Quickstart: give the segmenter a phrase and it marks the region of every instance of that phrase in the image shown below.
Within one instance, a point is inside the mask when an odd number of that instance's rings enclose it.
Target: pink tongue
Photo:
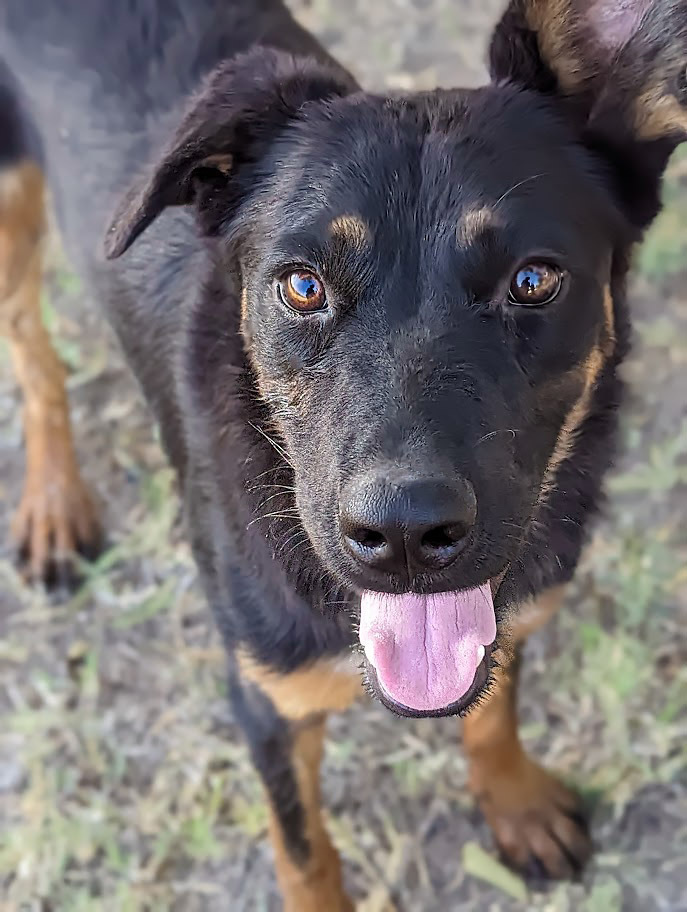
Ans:
[[[398,595],[369,591],[363,593],[361,601],[360,641],[383,689],[391,699],[411,709],[422,711],[439,710],[462,698],[470,688],[484,653],[484,646],[492,644],[496,636],[496,624],[491,589],[488,583],[475,589],[426,595],[408,594]]]

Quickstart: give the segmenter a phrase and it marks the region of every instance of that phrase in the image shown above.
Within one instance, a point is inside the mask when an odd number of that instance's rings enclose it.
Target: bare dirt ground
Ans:
[[[145,407],[101,320],[60,257],[54,259],[44,308],[70,372],[70,390],[80,455],[104,508],[111,548],[88,572],[86,584],[72,599],[58,603],[21,585],[8,546],[0,554],[0,908],[15,912],[132,912],[142,910],[265,912],[278,909],[260,789],[225,701],[222,652],[199,592],[178,516],[171,475],[164,465]],[[455,720],[401,721],[376,705],[363,705],[333,721],[323,778],[332,831],[345,859],[346,879],[363,912],[512,912],[537,909],[552,912],[687,911],[687,297],[684,292],[687,245],[687,155],[674,160],[666,187],[667,208],[638,256],[631,296],[636,316],[636,347],[626,372],[631,391],[624,423],[624,453],[609,483],[610,501],[564,610],[546,632],[530,643],[522,692],[524,738],[532,752],[594,797],[597,856],[583,883],[533,894],[496,864],[488,834],[464,788],[465,771]],[[481,81],[487,30],[501,4],[492,0],[297,1],[295,11],[369,87],[396,89]],[[20,404],[4,352],[0,364],[0,541],[19,496],[22,475]]]

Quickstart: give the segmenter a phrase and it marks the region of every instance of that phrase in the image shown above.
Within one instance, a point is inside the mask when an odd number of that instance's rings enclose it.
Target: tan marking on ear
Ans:
[[[333,236],[337,236],[349,242],[355,246],[360,247],[370,243],[371,239],[371,233],[368,225],[358,215],[341,215],[332,220],[329,226],[329,233]]]
[[[270,699],[281,716],[293,722],[321,713],[344,710],[363,694],[361,675],[355,667],[353,655],[346,655],[322,660],[287,674],[282,674],[256,661],[244,651],[237,655],[238,668],[242,677],[259,687]]]
[[[646,90],[638,97],[635,106],[635,128],[640,139],[649,141],[668,136],[672,133],[678,133],[687,134],[687,112],[674,95],[670,94],[663,85],[656,85]]]
[[[219,153],[208,156],[199,163],[199,167],[207,167],[214,168],[227,176],[231,172],[233,165],[233,156],[228,153]]]
[[[610,56],[608,60],[595,67],[585,60],[584,51],[585,39],[583,22],[574,0],[524,0],[524,13],[527,24],[536,33],[541,56],[554,74],[564,92],[575,94],[585,89],[591,80],[603,75],[605,84],[616,86],[620,91],[619,100],[615,100],[613,92],[606,100],[601,96],[602,105],[632,104],[634,111],[634,128],[639,139],[652,140],[677,133],[687,137],[687,112],[667,85],[679,69],[681,48],[677,39],[656,62],[645,64],[650,70],[644,83],[644,90],[637,79],[636,89],[630,91],[617,82],[623,71],[618,62],[629,55],[637,56],[635,41],[629,36],[618,57]],[[597,99],[596,116],[603,116],[603,108],[599,112]],[[631,110],[627,115],[632,118]]]
[[[459,244],[463,246],[467,246],[476,242],[481,234],[488,228],[492,227],[498,223],[497,218],[492,210],[486,206],[471,209],[463,213],[460,218],[457,227],[457,239]]]
[[[539,494],[538,503],[544,502],[555,486],[555,476],[560,466],[570,455],[577,433],[588,415],[593,393],[605,362],[606,358],[600,346],[596,345],[587,357],[581,368],[582,380],[582,390],[578,398],[566,416],[559,434],[546,470]]]
[[[539,48],[542,56],[557,78],[562,89],[568,92],[574,92],[580,88],[587,75],[586,68],[580,56],[575,50],[574,27],[574,13],[570,0],[531,0],[526,5],[525,14],[526,20],[531,29],[537,33]]]

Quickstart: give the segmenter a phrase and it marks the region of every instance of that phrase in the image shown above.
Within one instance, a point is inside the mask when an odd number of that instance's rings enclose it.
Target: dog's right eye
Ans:
[[[300,269],[288,272],[282,276],[278,282],[278,292],[283,303],[291,309],[300,313],[311,313],[323,310],[327,307],[326,295],[323,283],[314,272]]]

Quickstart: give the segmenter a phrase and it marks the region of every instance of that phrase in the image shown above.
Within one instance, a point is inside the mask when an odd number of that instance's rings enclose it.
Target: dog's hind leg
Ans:
[[[8,161],[6,155],[0,162],[0,332],[7,337],[17,380],[23,393],[26,458],[26,473],[23,493],[13,524],[13,532],[27,576],[34,581],[42,580],[49,584],[69,582],[72,576],[70,556],[78,552],[90,557],[99,545],[100,533],[93,503],[80,474],[73,445],[65,384],[65,370],[54,349],[42,320],[40,304],[42,281],[41,244],[44,228],[44,184],[41,168],[27,157]]]
[[[354,906],[343,890],[339,857],[329,838],[322,819],[319,775],[327,710],[343,710],[362,692],[360,678],[354,671],[337,669],[335,662],[323,660],[307,668],[280,676],[246,659],[239,663],[241,675],[232,688],[235,713],[247,737],[254,762],[263,779],[270,806],[270,835],[275,854],[275,865],[286,912],[352,912]]]
[[[466,716],[463,722],[463,738],[469,762],[469,785],[492,830],[498,846],[507,862],[533,878],[567,878],[576,876],[589,858],[591,845],[578,797],[528,756],[519,741],[517,709],[518,645],[532,632],[545,623],[555,610],[562,596],[562,586],[545,593],[514,622],[510,632],[512,652],[500,651],[497,657],[501,663],[493,692],[483,703]]]

